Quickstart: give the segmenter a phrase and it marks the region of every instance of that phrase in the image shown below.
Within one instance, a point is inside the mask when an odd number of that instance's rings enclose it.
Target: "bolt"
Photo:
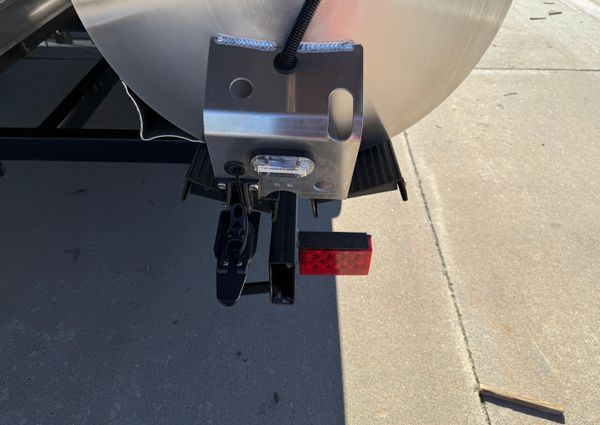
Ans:
[[[223,260],[222,263],[223,266],[225,267],[229,266],[229,262],[227,260]]]
[[[227,184],[225,183],[218,183],[217,186],[220,190],[226,190],[227,188]]]
[[[237,262],[236,266],[239,267],[243,266],[243,262],[241,260]]]
[[[249,190],[252,192],[258,192],[259,188],[260,187],[256,184],[252,184],[249,186]]]
[[[274,186],[277,188],[281,187],[281,184],[279,183],[274,183]]]

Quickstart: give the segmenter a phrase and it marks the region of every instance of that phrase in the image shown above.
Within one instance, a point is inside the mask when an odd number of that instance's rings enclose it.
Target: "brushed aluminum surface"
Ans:
[[[361,143],[363,124],[363,50],[358,44],[349,50],[321,53],[304,51],[298,54],[298,63],[293,74],[280,74],[273,65],[277,51],[261,50],[223,44],[218,37],[213,40],[210,50],[204,104],[204,131],[216,181],[233,178],[227,166],[232,162],[242,164],[245,170],[240,176],[257,180],[262,196],[284,189],[310,199],[345,199],[348,195],[357,156]],[[282,156],[304,156],[314,162],[313,170],[304,176],[294,173],[260,173],[250,164],[257,155],[265,155],[275,159]],[[347,96],[343,105],[334,105],[331,98],[342,87]],[[347,134],[338,131],[345,125],[349,126]]]
[[[501,24],[512,0],[323,0],[304,40],[320,42],[351,40],[362,45],[364,49],[365,132],[378,115],[391,136],[409,127],[437,107],[464,79],[474,67],[490,44]],[[196,137],[204,138],[202,117],[207,60],[210,38],[220,33],[234,36],[275,41],[278,45],[282,45],[304,0],[73,0],[76,10],[100,51],[120,76],[145,102],[170,121]]]

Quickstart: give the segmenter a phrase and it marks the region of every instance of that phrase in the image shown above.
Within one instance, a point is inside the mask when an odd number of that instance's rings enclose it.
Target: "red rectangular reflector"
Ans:
[[[305,275],[368,275],[372,254],[372,244],[370,235],[362,234],[314,232],[301,232],[299,236],[300,248],[299,252],[300,274]]]

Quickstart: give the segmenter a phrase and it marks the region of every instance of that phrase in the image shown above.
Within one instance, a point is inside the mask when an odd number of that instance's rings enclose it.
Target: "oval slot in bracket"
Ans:
[[[351,92],[344,88],[337,88],[330,93],[329,98],[328,121],[328,133],[330,138],[337,141],[344,141],[350,138],[352,134],[354,114],[354,100]]]

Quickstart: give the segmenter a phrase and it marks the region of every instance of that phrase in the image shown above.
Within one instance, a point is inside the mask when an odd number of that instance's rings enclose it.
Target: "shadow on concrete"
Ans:
[[[118,424],[341,424],[345,422],[336,294],[333,278],[299,279],[296,307],[271,306],[265,296],[246,297],[234,308],[223,308],[215,299],[214,263],[212,250],[219,205],[196,197],[184,203],[178,199],[186,167],[164,165],[32,163],[5,163],[10,171],[0,182],[0,359],[0,424],[34,423],[47,424],[87,423]],[[339,214],[339,205],[322,205],[320,221],[309,219],[308,206],[302,203],[303,229],[330,230],[331,218]],[[268,218],[264,216],[260,247],[249,280],[267,279]]]

